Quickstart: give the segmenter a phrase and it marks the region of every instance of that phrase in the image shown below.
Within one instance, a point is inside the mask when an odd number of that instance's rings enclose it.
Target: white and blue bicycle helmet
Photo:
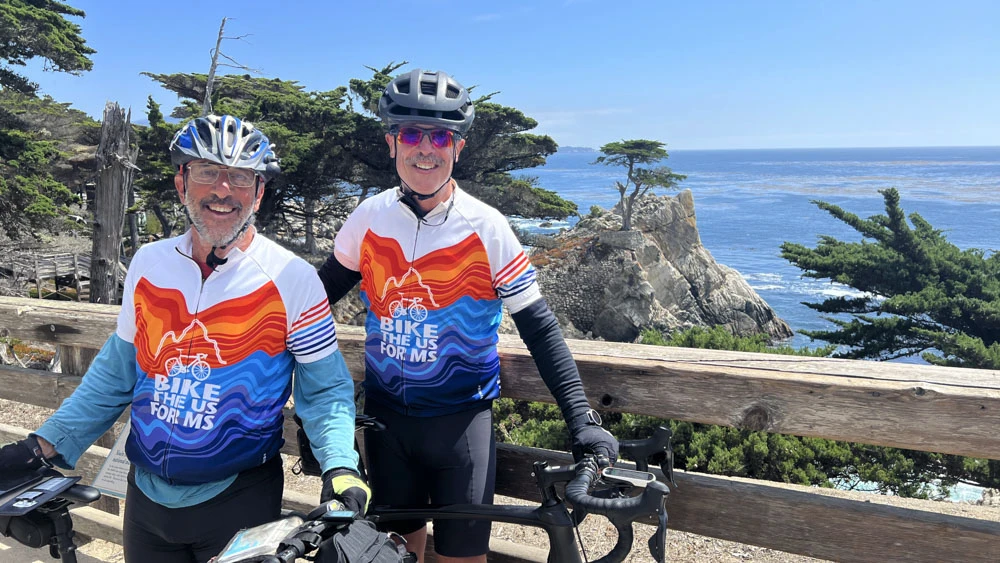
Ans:
[[[279,161],[274,151],[274,147],[267,137],[250,123],[229,115],[210,115],[193,119],[185,125],[176,133],[169,147],[172,163],[177,166],[201,159],[236,168],[247,168],[255,170],[265,183],[280,174]]]

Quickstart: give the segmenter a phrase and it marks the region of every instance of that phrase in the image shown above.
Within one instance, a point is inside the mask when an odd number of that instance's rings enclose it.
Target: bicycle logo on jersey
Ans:
[[[181,374],[190,373],[197,381],[205,381],[209,376],[211,371],[211,367],[205,360],[208,354],[202,353],[197,353],[193,356],[182,353],[181,349],[177,349],[178,355],[167,359],[164,364],[164,368],[168,375],[172,377]]]
[[[389,313],[392,318],[399,318],[408,315],[414,322],[423,322],[427,317],[428,311],[426,307],[421,304],[424,298],[418,297],[409,298],[402,297],[390,303],[389,308]]]

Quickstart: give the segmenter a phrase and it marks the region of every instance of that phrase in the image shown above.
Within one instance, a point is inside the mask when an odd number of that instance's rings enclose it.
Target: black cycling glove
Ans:
[[[611,464],[616,463],[618,452],[618,441],[612,434],[601,426],[601,418],[595,410],[590,410],[583,415],[579,417],[569,425],[572,451],[575,461],[580,462],[587,453],[606,457]]]
[[[50,463],[46,460],[37,439],[34,435],[29,435],[27,438],[4,446],[0,449],[0,473],[12,473],[30,471],[46,466],[52,467]]]
[[[348,510],[355,512],[362,516],[366,513],[371,495],[370,489],[363,479],[354,471],[344,468],[337,468],[328,471],[322,475],[323,483],[320,502],[325,503],[333,499],[341,501]]]

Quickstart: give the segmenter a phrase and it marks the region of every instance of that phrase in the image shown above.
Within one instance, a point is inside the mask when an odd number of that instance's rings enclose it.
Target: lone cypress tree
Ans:
[[[603,155],[597,158],[592,164],[603,164],[611,166],[622,166],[626,168],[626,182],[616,181],[615,186],[620,196],[619,205],[621,209],[623,222],[620,230],[625,231],[631,230],[631,219],[635,201],[640,197],[656,187],[671,189],[675,188],[679,182],[684,180],[687,176],[673,173],[667,166],[658,166],[654,168],[645,168],[640,165],[656,164],[670,157],[662,142],[642,139],[608,143],[602,146],[600,150]]]
[[[863,219],[834,205],[819,201],[813,203],[858,231],[863,237],[862,242],[848,243],[823,235],[815,249],[787,242],[781,246],[782,257],[802,269],[804,276],[835,281],[864,292],[858,297],[834,297],[819,303],[804,303],[809,307],[822,313],[851,315],[849,320],[827,317],[839,328],[827,331],[801,331],[805,335],[849,348],[836,355],[848,358],[886,360],[918,354],[931,364],[993,369],[1000,367],[1000,255],[979,249],[961,250],[918,214],[910,214],[908,224],[896,188],[880,190],[884,198],[886,214]]]

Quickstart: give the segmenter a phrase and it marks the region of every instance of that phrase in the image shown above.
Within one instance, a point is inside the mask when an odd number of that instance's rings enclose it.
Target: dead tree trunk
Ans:
[[[218,62],[218,57],[220,53],[221,42],[224,37],[224,30],[226,22],[228,18],[224,17],[221,22],[215,48],[212,52],[212,61],[206,82],[205,96],[202,107],[202,116],[205,116],[213,112],[211,98],[214,85],[214,80]]]
[[[130,111],[123,110],[114,102],[108,102],[104,112],[100,141],[97,151],[98,179],[95,197],[90,295],[90,302],[111,304],[118,303],[118,276],[123,227],[128,193],[132,188],[138,149],[130,146]]]

